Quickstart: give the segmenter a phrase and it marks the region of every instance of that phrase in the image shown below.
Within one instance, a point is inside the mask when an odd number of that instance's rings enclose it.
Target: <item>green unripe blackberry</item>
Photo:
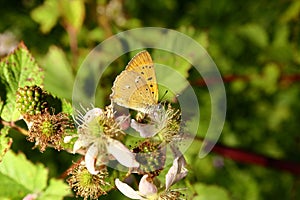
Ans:
[[[43,112],[47,106],[46,98],[47,94],[38,86],[34,85],[35,86],[25,86],[24,88],[20,88],[17,90],[16,101],[16,106],[19,111],[22,115],[27,114],[32,115],[39,114]]]
[[[137,154],[136,155],[135,159],[140,163],[139,172],[137,172],[141,174],[150,173],[155,176],[157,176],[163,168],[166,159],[163,147],[161,150],[160,144],[153,141],[147,140],[146,140],[133,149],[133,152]]]

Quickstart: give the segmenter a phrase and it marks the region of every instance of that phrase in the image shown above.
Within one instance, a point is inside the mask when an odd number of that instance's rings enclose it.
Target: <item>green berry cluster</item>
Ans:
[[[38,86],[34,85],[35,86],[26,86],[17,90],[16,100],[16,104],[17,108],[22,115],[27,114],[32,115],[41,114],[47,107],[47,100],[46,102],[47,93],[42,90],[43,89]]]
[[[141,170],[137,173],[143,174],[147,173],[151,173],[152,175],[157,176],[163,168],[165,162],[166,156],[165,158],[164,148],[161,149],[159,146],[160,144],[153,141],[147,140],[146,140],[133,149],[133,152],[136,153],[136,159],[140,164],[139,170]]]

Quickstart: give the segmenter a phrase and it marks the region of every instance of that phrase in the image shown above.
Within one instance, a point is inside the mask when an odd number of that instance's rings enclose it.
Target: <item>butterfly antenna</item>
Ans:
[[[161,102],[168,92],[168,90],[166,90],[164,94],[159,100],[159,102]]]

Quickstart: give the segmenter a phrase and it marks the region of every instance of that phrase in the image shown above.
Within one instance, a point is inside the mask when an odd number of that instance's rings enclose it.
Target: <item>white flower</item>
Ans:
[[[138,132],[139,132],[141,137],[146,138],[152,137],[154,136],[167,125],[167,117],[168,117],[164,108],[160,105],[158,106],[157,106],[150,112],[149,113],[150,122],[146,124],[140,123],[139,123],[133,119],[131,121],[131,127],[137,131]]]
[[[185,167],[186,165],[186,161],[184,157],[178,148],[175,144],[170,144],[170,146],[174,156],[173,164],[166,175],[166,191],[172,185],[182,179],[187,175],[188,171]]]
[[[139,185],[139,190],[137,191],[132,188],[127,184],[123,182],[122,183],[119,179],[115,179],[115,184],[118,189],[122,193],[129,198],[134,199],[159,199],[160,195],[156,186],[151,182],[147,181],[148,176],[146,173],[141,179]],[[166,185],[165,190],[162,195],[168,194],[170,186],[177,182],[186,176],[188,171],[185,167],[186,162],[185,161],[183,156],[179,157],[177,157],[174,159],[172,167],[169,169],[166,175]]]
[[[86,148],[87,150],[85,156],[85,163],[87,168],[91,174],[96,174],[100,171],[95,170],[95,166],[99,166],[107,164],[110,160],[115,159],[122,165],[126,167],[133,168],[138,167],[139,163],[135,159],[134,154],[124,145],[119,141],[112,138],[108,135],[104,134],[104,128],[99,121],[107,117],[108,117],[102,109],[98,108],[94,108],[88,111],[87,111],[85,115],[80,114],[77,123],[81,125],[78,126],[78,138],[73,147],[73,154],[81,148]],[[65,138],[66,141],[70,140],[70,138]]]
[[[139,185],[139,191],[137,191],[132,188],[127,184],[123,182],[122,183],[119,179],[115,179],[115,184],[116,186],[120,191],[122,193],[126,196],[131,199],[149,199],[152,197],[157,196],[157,187],[152,183],[147,180],[148,176],[149,175],[144,175],[141,179]]]
[[[188,171],[185,167],[186,162],[183,156],[179,157],[177,157],[174,159],[172,167],[171,167],[166,175],[166,189],[167,191],[170,187],[172,185],[182,179],[187,175]]]

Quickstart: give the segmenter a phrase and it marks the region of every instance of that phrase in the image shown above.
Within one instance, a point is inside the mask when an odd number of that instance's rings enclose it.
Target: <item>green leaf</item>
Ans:
[[[4,176],[1,172],[0,175],[0,199],[15,199],[15,200],[24,198],[26,195],[26,194],[30,193],[30,190],[29,190],[25,187],[24,186],[17,183],[16,182],[15,180],[11,179],[5,175]],[[0,165],[2,165],[1,163]]]
[[[227,185],[226,187],[230,192],[232,199],[236,199],[251,200],[259,199],[260,195],[260,181],[255,180],[255,179],[252,174],[248,174],[248,173],[238,169],[231,168],[232,171],[226,181]]]
[[[5,87],[5,91],[1,91],[1,100],[4,101],[4,107],[0,117],[7,121],[14,121],[20,118],[20,114],[16,108],[16,92],[19,87],[23,87],[27,85],[29,86],[34,85],[42,85],[43,81],[43,73],[41,69],[37,64],[35,60],[29,52],[25,45],[21,42],[14,52],[13,52],[6,57],[0,61],[0,75],[1,85]]]
[[[265,65],[263,69],[263,73],[265,84],[265,91],[269,93],[272,93],[276,91],[278,86],[277,86],[279,78],[280,78],[280,67],[274,63],[269,63]]]
[[[72,105],[71,103],[64,99],[62,101],[62,112],[70,114],[70,115],[73,114],[73,110]]]
[[[281,17],[281,21],[284,22],[288,22],[292,20],[297,20],[295,21],[299,20],[300,8],[300,1],[294,0],[296,1],[292,1],[292,2],[282,15]]]
[[[238,33],[239,31],[239,34],[247,39],[255,45],[261,48],[263,48],[267,46],[268,44],[268,36],[266,31],[261,25],[253,23],[250,23],[240,27]]]
[[[63,17],[66,23],[76,30],[78,30],[77,31],[81,29],[84,20],[85,14],[85,10],[84,1],[82,0],[71,0],[73,1],[65,0],[59,0],[61,1],[57,1],[60,3],[61,11]]]
[[[51,178],[50,183],[46,190],[39,196],[38,200],[51,200],[55,199],[56,200],[63,199],[63,197],[67,195],[71,195],[71,191],[69,186],[61,180],[52,179]]]
[[[0,138],[0,161],[1,163],[2,159],[10,147],[12,143],[12,138],[6,137],[6,135],[7,135],[10,128],[11,127],[5,126],[1,129],[0,133],[1,131]]]
[[[192,199],[196,200],[229,200],[229,196],[225,189],[222,188],[217,186],[210,186],[202,184],[199,183],[199,184],[194,185],[194,188],[198,195]]]
[[[51,93],[61,98],[71,99],[72,95],[73,86],[74,78],[71,71],[71,66],[70,66],[65,54],[61,49],[55,46],[51,46],[46,56],[41,60],[43,67],[44,65],[45,73],[45,89]]]
[[[19,154],[17,155],[11,151],[8,151],[1,164],[0,165],[0,199],[8,198],[9,199],[21,199],[30,194],[39,196],[37,199],[45,200],[49,199],[63,199],[64,196],[72,194],[71,193],[69,186],[61,180],[51,179],[48,187],[47,182],[48,170],[41,164],[33,164],[27,160],[24,154]]]
[[[58,6],[59,1],[47,0],[46,0],[43,5],[40,6],[36,8],[31,12],[31,16],[33,20],[40,24],[40,29],[43,33],[47,33],[51,31],[51,30],[56,24],[60,15],[59,11]]]
[[[276,47],[283,47],[288,45],[288,42],[290,34],[290,30],[288,26],[289,25],[283,24],[278,24],[280,25],[276,26],[275,34],[274,38],[272,42],[272,45]]]
[[[0,165],[0,197],[12,197],[18,199],[20,199],[30,193],[41,191],[47,186],[47,179],[48,171],[40,164],[35,164],[35,165],[31,163],[26,159],[25,155],[21,153],[17,155],[11,151],[8,151]]]
[[[259,88],[269,94],[276,92],[277,88],[278,80],[280,77],[280,70],[279,66],[274,63],[267,63],[264,67],[261,75],[255,74],[252,75],[251,83],[256,87]]]
[[[161,51],[155,51],[152,55],[155,65],[157,80],[159,87],[159,91],[160,95],[158,96],[162,97],[168,89],[168,93],[164,96],[164,100],[166,99],[173,100],[173,98],[177,95],[175,94],[179,94],[190,84],[187,80],[188,74],[189,69],[193,66],[181,57],[177,56],[170,55],[170,53],[166,53]],[[163,65],[158,64],[163,62]]]

